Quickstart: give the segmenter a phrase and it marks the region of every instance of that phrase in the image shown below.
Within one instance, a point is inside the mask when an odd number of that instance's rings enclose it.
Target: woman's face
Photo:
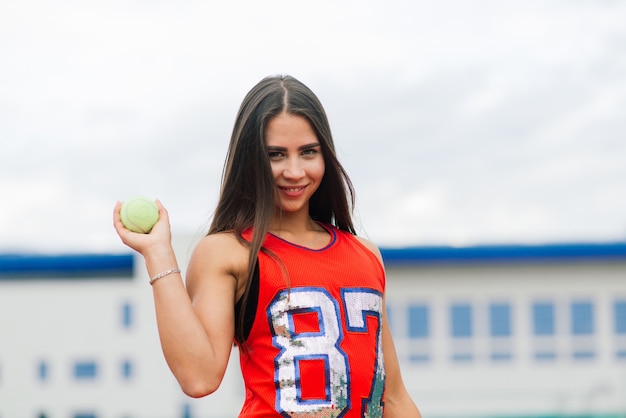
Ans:
[[[266,127],[266,147],[274,178],[277,189],[277,204],[284,212],[291,213],[304,211],[308,214],[309,200],[321,183],[325,170],[325,166],[320,143],[308,120],[304,117],[283,112],[269,121]]]

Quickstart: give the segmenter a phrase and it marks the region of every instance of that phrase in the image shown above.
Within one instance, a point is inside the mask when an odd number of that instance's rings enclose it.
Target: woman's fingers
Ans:
[[[142,253],[147,249],[160,243],[169,245],[171,238],[168,213],[166,209],[159,200],[154,201],[159,209],[159,219],[152,229],[150,233],[144,234],[131,231],[124,226],[121,220],[120,212],[122,203],[118,201],[114,207],[113,216],[113,222],[115,230],[120,237],[123,243],[136,251]]]

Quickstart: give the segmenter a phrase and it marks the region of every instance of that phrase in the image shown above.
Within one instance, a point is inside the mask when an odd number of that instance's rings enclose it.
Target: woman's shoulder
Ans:
[[[353,236],[360,242],[360,243],[374,254],[381,262],[382,264],[382,255],[377,245],[375,244],[370,240],[360,236],[356,235]]]
[[[244,251],[247,247],[242,240],[238,238],[237,234],[233,231],[226,231],[224,232],[211,233],[205,236],[200,240],[196,246],[195,251],[205,252],[206,251],[230,251],[239,249]]]
[[[334,230],[338,232],[335,233],[342,234],[353,239],[372,253],[378,258],[381,263],[383,262],[382,255],[377,245],[370,240],[361,236],[345,231],[340,230],[337,228],[333,227]]]
[[[208,259],[217,261],[233,259],[240,260],[243,256],[243,260],[247,260],[249,255],[249,247],[246,241],[242,239],[233,231],[228,231],[209,234],[201,239],[194,250],[194,255],[196,253],[204,259]]]
[[[223,275],[229,275],[239,279],[243,273],[247,272],[249,251],[249,247],[242,241],[237,236],[234,232],[221,232],[210,234],[202,238],[197,244],[192,253],[189,263],[189,272],[198,272],[201,277],[208,273]]]

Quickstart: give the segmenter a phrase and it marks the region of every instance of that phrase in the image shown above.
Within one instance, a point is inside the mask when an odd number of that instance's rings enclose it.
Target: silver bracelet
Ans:
[[[157,274],[149,281],[150,285],[152,285],[155,283],[154,282],[163,277],[173,273],[179,273],[181,272],[180,269],[176,268],[172,268],[172,269],[167,270]]]

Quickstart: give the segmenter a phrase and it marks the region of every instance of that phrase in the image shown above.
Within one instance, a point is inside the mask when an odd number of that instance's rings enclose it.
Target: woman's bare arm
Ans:
[[[187,288],[179,273],[169,274],[153,283],[153,291],[158,331],[163,352],[167,363],[182,389],[189,396],[200,397],[214,392],[219,386],[226,370],[234,336],[234,303],[239,267],[231,255],[238,250],[238,254],[245,254],[245,249],[234,240],[223,234],[207,236],[199,243],[192,256],[187,273]],[[149,276],[153,277],[159,273],[178,266],[172,247],[168,213],[158,200],[159,220],[150,234],[136,234],[124,228],[119,217],[120,203],[114,209],[114,225],[123,242],[143,255]]]

